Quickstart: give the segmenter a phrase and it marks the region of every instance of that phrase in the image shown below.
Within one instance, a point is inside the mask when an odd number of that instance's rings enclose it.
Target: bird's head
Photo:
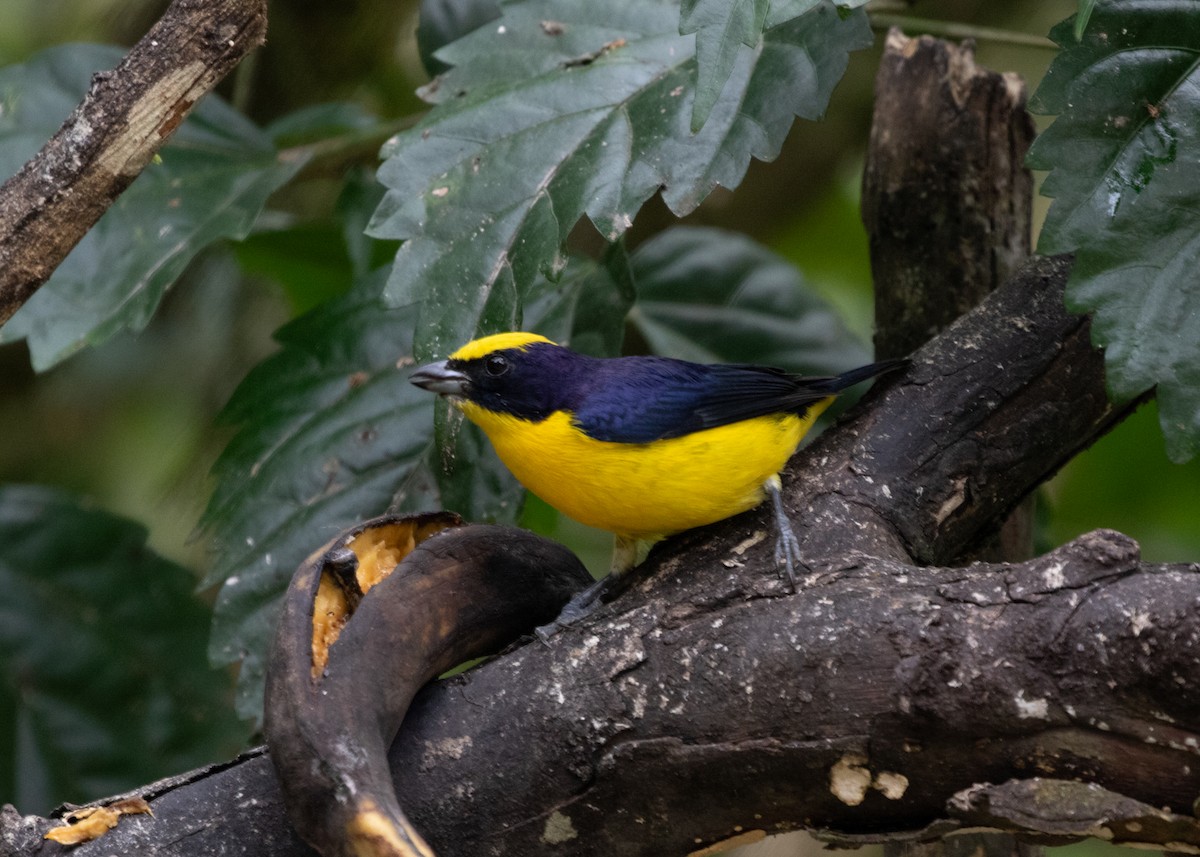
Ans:
[[[463,400],[492,411],[511,414],[528,420],[542,420],[557,410],[567,407],[577,387],[579,363],[586,359],[540,335],[521,332],[507,332],[476,339],[459,348],[447,360],[420,367],[409,378],[417,386],[455,400]]]

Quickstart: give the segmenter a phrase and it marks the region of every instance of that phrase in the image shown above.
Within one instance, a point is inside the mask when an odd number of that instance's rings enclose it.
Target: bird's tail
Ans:
[[[881,361],[853,369],[839,375],[820,379],[813,379],[812,388],[831,394],[835,394],[854,385],[871,378],[907,367],[910,362],[907,358],[900,358]]]

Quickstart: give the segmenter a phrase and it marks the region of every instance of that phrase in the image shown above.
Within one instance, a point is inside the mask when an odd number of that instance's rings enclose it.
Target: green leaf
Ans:
[[[194,595],[194,577],[186,570],[148,551],[142,527],[81,503],[66,494],[46,487],[0,486],[0,675],[0,723],[5,731],[0,742],[0,802],[14,800],[27,812],[45,812],[62,800],[84,802],[221,758],[234,751],[245,737],[229,706],[228,675],[210,669],[205,657],[209,613]]]
[[[37,293],[0,331],[0,343],[27,339],[35,369],[44,370],[88,345],[99,344],[122,330],[139,331],[149,322],[163,295],[197,252],[221,238],[241,238],[247,233],[269,195],[292,176],[301,163],[280,164],[269,138],[217,98],[205,98],[162,151],[160,160],[150,164],[74,249]],[[0,174],[13,174],[56,130],[86,92],[93,72],[116,65],[122,54],[119,50],[92,45],[70,45],[47,49],[23,65],[0,70]]]
[[[691,211],[717,184],[730,188],[739,184],[751,157],[775,158],[795,116],[818,118],[846,67],[849,51],[870,44],[870,30],[861,12],[842,20],[830,3],[767,31],[756,50],[743,53],[703,129],[693,136],[690,127],[695,78],[694,39],[678,36],[678,7],[672,3],[631,0],[586,4],[554,0],[530,0],[503,6],[504,18],[443,49],[438,56],[456,65],[425,91],[438,104],[420,125],[389,143],[379,175],[388,191],[370,226],[374,236],[403,239],[387,289],[390,302],[421,306],[416,349],[419,358],[434,357],[510,321],[540,271],[553,279],[563,264],[560,249],[566,234],[584,213],[610,241],[622,234],[643,202],[660,189],[668,206],[679,215]]]
[[[755,48],[760,42],[771,0],[682,0],[679,30],[681,35],[696,34],[695,50],[698,72],[691,124],[693,134],[702,128],[730,76],[741,47]]]
[[[1200,451],[1200,285],[1195,273],[1200,267],[1200,10],[1189,0],[1126,0],[1096,5],[1082,42],[1075,44],[1071,20],[1058,24],[1050,36],[1063,47],[1030,105],[1039,112],[1059,115],[1037,140],[1027,160],[1032,168],[1050,170],[1041,192],[1054,199],[1038,242],[1040,253],[1074,252],[1076,257],[1066,298],[1074,311],[1093,313],[1092,340],[1105,349],[1109,389],[1116,400],[1127,400],[1156,385],[1161,421],[1170,458],[1184,462]]]
[[[1096,4],[1096,0],[1078,0],[1078,11],[1075,17],[1073,32],[1076,43],[1081,41]]]
[[[421,0],[416,36],[419,55],[425,70],[432,76],[442,73],[450,67],[438,59],[434,56],[441,48],[500,16],[501,12],[498,0]]]
[[[694,133],[702,128],[731,74],[742,47],[753,49],[758,47],[765,28],[775,27],[808,12],[820,4],[820,0],[783,0],[779,3],[768,0],[681,0],[680,35],[696,34],[695,50],[698,69],[690,129]],[[840,12],[864,5],[868,0],[834,0]]]
[[[629,319],[655,353],[702,362],[743,362],[777,366],[791,371],[818,374],[835,373],[870,361],[870,354],[849,333],[836,314],[804,282],[798,271],[790,263],[744,236],[711,228],[675,227],[640,246],[630,264],[639,299]]]

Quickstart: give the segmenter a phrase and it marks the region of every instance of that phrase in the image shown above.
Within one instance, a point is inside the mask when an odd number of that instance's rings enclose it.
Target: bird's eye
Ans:
[[[495,354],[485,357],[484,366],[488,374],[494,377],[500,376],[506,373],[510,369],[510,364],[507,358],[501,355]]]

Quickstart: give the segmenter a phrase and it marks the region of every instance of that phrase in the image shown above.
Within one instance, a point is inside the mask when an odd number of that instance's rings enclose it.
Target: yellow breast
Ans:
[[[570,415],[559,411],[539,423],[490,411],[464,400],[457,403],[465,415],[485,431],[503,462],[524,486],[560,511],[585,524],[636,539],[666,535],[717,521],[757,506],[764,497],[763,483],[782,468],[829,399],[811,406],[803,418],[790,414],[769,415],[658,442],[632,444],[593,440],[574,427]]]

